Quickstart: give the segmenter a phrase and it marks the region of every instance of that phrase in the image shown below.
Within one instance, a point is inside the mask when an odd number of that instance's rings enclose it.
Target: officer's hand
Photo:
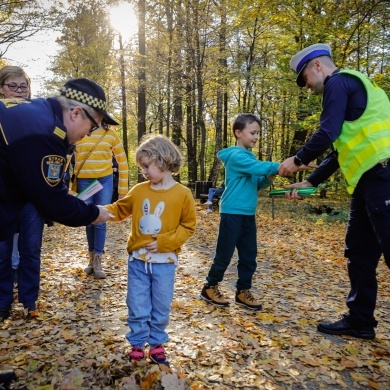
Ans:
[[[312,187],[312,183],[306,180],[303,181],[298,183],[294,183],[289,185],[285,185],[284,188],[289,189],[295,189],[291,192],[287,192],[284,196],[290,199],[303,199],[304,197],[298,195],[298,193],[297,189],[299,188],[303,188]]]
[[[307,165],[302,165],[298,167],[297,172],[299,172],[303,171],[316,169],[319,166],[313,162],[311,162]]]
[[[92,224],[97,224],[107,222],[110,218],[110,214],[107,209],[106,209],[102,206],[98,206],[99,210],[99,214],[98,218],[94,221],[93,220]]]
[[[312,162],[311,161],[308,165],[304,165],[298,166],[294,163],[294,157],[296,156],[292,156],[283,161],[279,167],[278,171],[279,175],[284,176],[289,176],[296,172],[299,172],[308,170],[312,170],[318,167],[318,165]]]
[[[293,156],[284,160],[280,165],[278,169],[278,174],[281,176],[287,176],[291,175],[298,170],[299,167],[294,163],[294,156]]]

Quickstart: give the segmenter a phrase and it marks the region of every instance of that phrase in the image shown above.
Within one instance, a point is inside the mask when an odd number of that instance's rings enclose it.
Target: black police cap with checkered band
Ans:
[[[78,101],[87,105],[91,107],[104,115],[103,121],[111,125],[119,125],[107,112],[107,104],[105,94],[102,88],[98,84],[91,80],[86,78],[78,78],[67,81],[61,90],[61,95],[74,100]]]

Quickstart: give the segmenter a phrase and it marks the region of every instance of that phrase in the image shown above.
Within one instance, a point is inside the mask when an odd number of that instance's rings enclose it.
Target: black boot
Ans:
[[[10,386],[11,382],[16,381],[17,378],[15,372],[11,369],[9,370],[0,370],[0,388],[3,389],[9,389],[9,384]]]
[[[375,339],[375,332],[374,327],[359,326],[351,322],[348,315],[344,315],[340,320],[333,322],[322,322],[317,325],[318,331],[328,334],[337,335],[347,335],[359,338],[366,339]]]

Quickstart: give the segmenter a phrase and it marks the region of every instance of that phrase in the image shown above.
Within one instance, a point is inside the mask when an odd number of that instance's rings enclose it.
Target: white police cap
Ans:
[[[331,57],[331,49],[329,45],[321,43],[317,43],[310,46],[300,51],[293,56],[290,62],[290,67],[293,71],[297,73],[297,77],[296,82],[299,87],[304,87],[305,83],[302,77],[302,72],[308,63],[313,59],[322,56],[327,56]]]

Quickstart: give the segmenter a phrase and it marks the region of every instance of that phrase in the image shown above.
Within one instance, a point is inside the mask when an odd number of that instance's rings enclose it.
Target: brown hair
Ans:
[[[243,114],[238,114],[234,121],[232,128],[235,138],[237,138],[236,133],[235,135],[235,130],[244,130],[248,124],[250,124],[254,122],[257,122],[261,127],[261,123],[259,118],[255,115],[251,113],[241,113]]]

